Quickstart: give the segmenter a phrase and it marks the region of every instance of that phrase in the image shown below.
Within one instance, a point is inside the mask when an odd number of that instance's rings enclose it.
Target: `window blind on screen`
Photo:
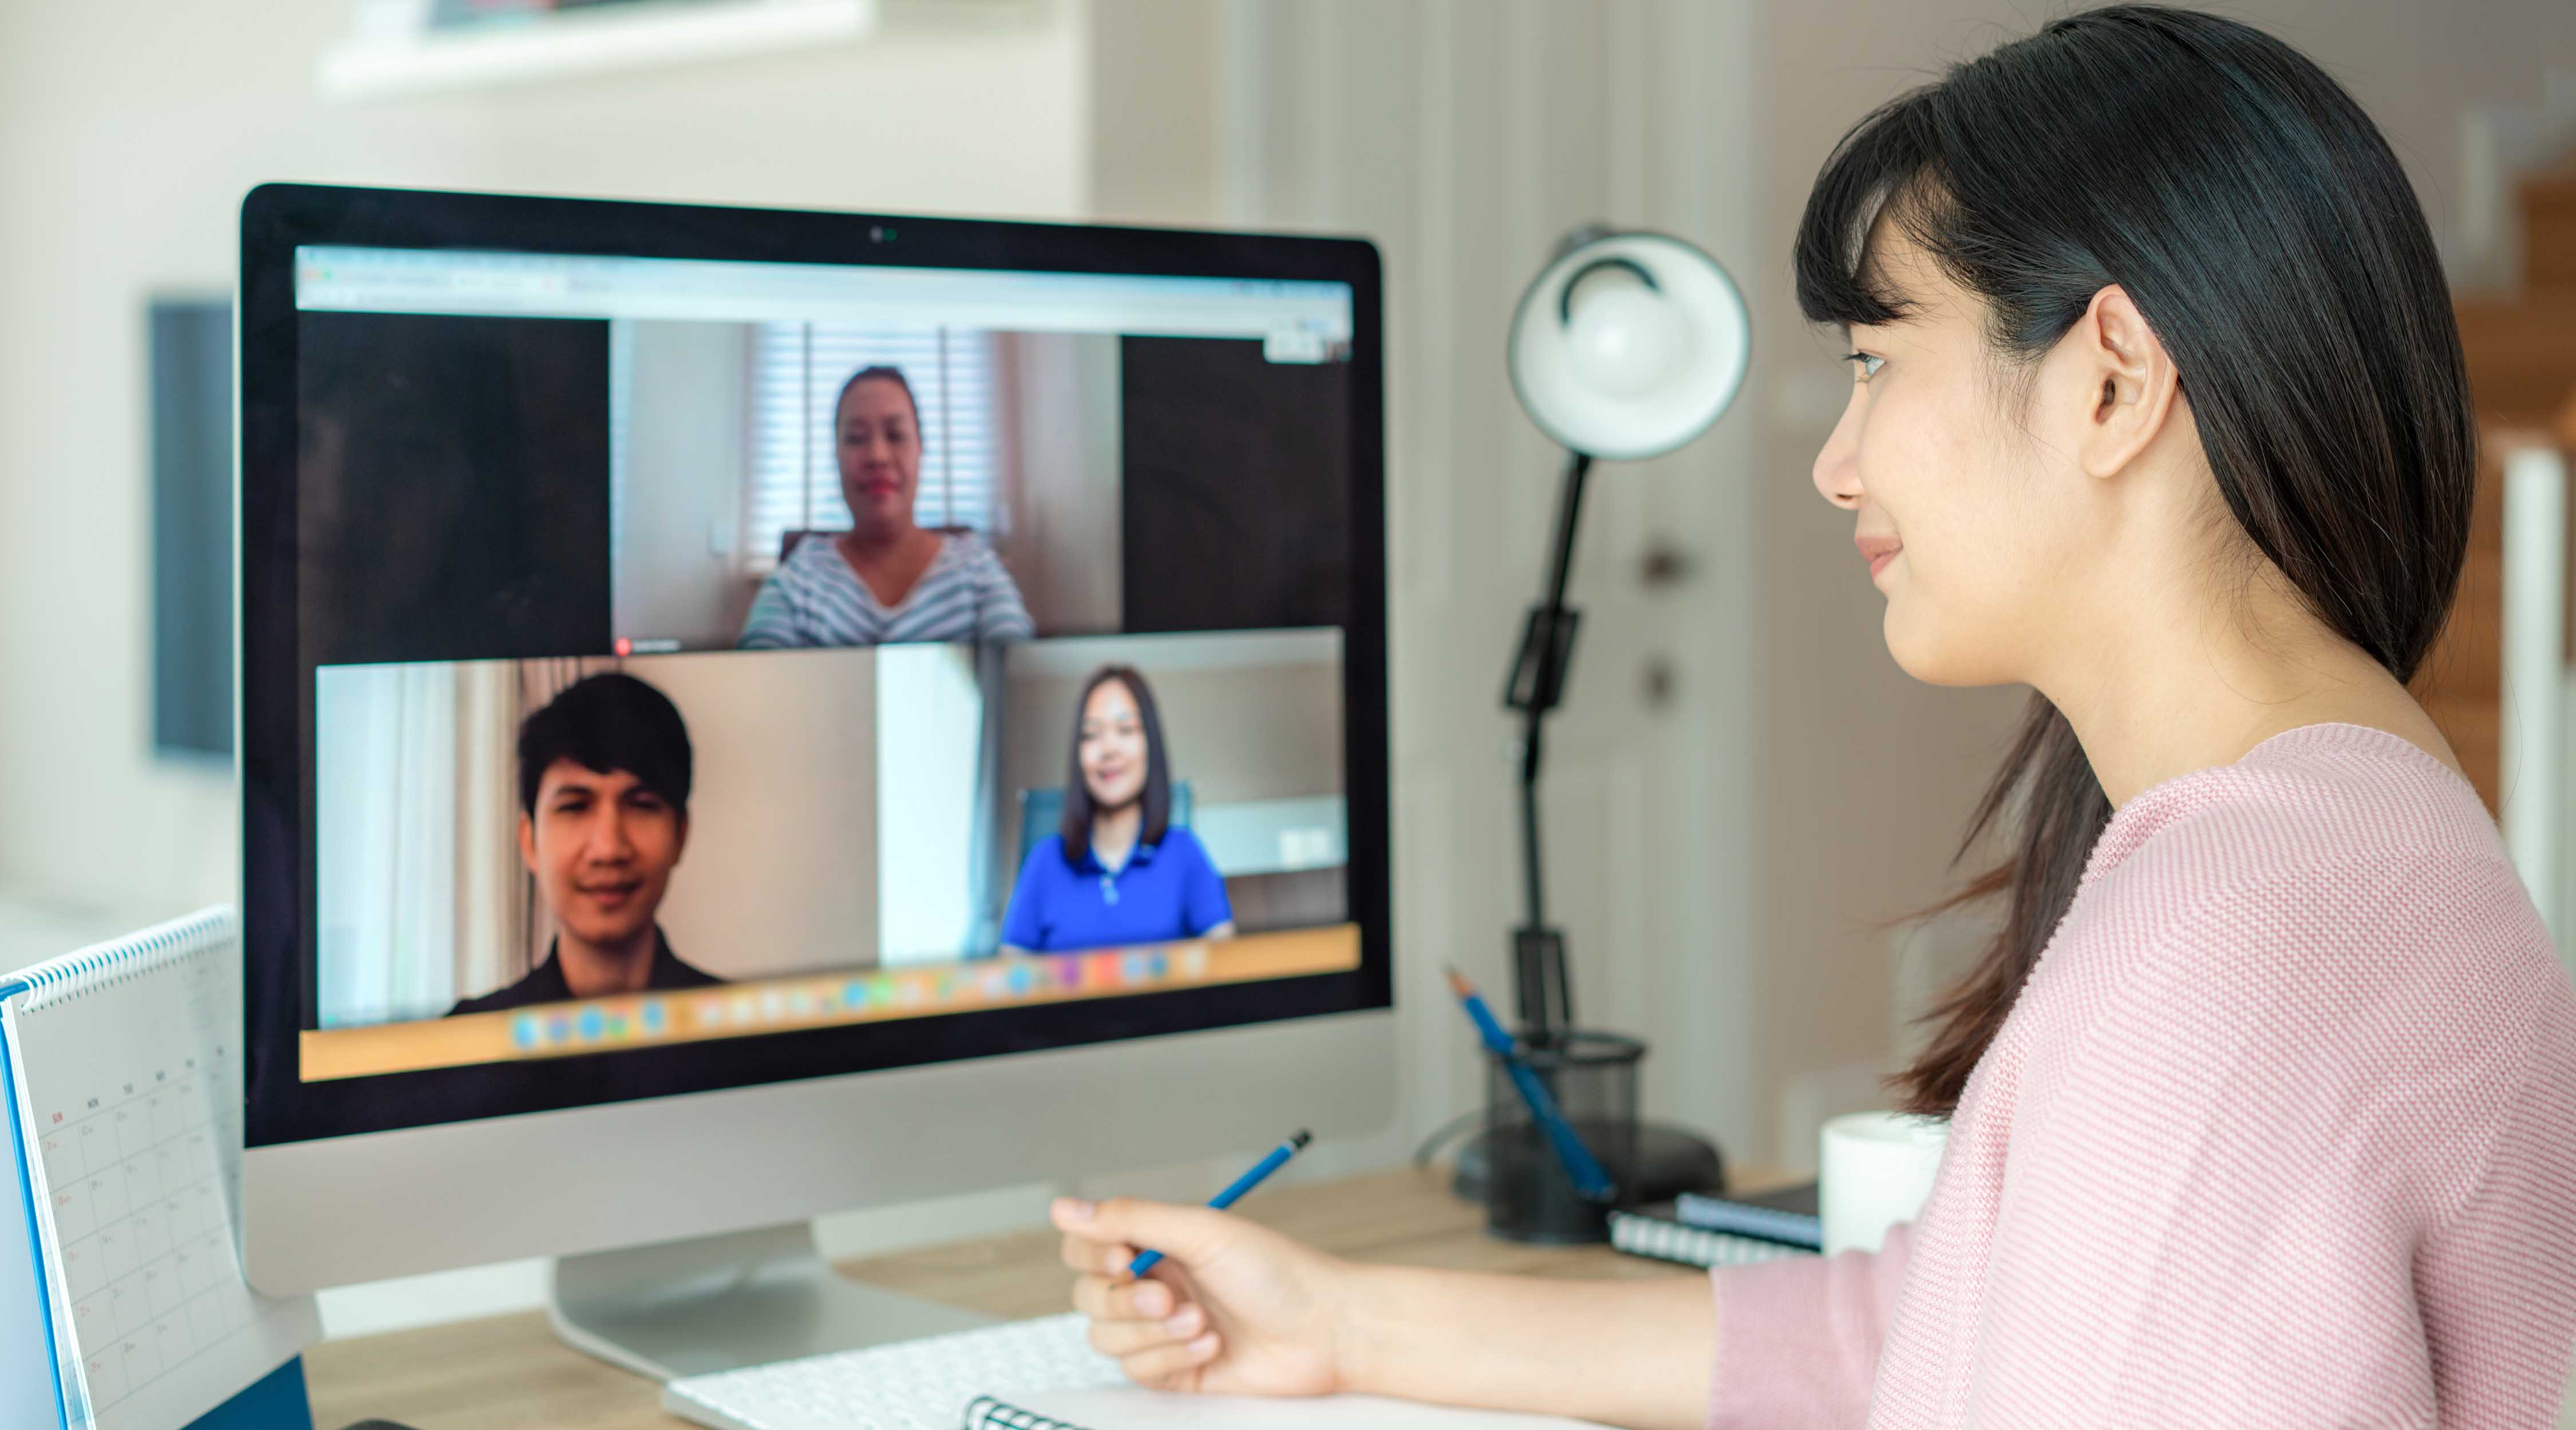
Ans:
[[[841,531],[852,523],[841,493],[833,424],[835,403],[847,378],[863,368],[882,365],[900,369],[912,389],[921,418],[922,457],[915,512],[921,526],[992,529],[995,481],[994,384],[990,336],[978,330],[884,328],[850,324],[777,322],[757,325],[753,342],[749,439],[752,471],[742,550],[746,567],[759,572],[775,566],[787,531]]]

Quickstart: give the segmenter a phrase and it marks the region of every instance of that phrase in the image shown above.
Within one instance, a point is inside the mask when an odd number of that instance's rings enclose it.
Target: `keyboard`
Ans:
[[[711,1430],[960,1430],[968,1404],[981,1395],[1002,1397],[1046,1390],[1108,1388],[1128,1383],[1115,1361],[1090,1349],[1082,1316],[1068,1314],[671,1381],[665,1386],[663,1408]]]

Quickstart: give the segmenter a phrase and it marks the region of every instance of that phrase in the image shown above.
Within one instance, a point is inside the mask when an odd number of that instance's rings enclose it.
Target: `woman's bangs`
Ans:
[[[1830,157],[1811,192],[1794,241],[1793,262],[1797,293],[1802,313],[1810,323],[1864,326],[1895,322],[1911,310],[1912,302],[1887,281],[1871,250],[1871,238],[1892,204],[1910,205],[1931,158],[1915,135],[1913,119],[1926,94],[1919,90],[1880,107],[1847,134]]]

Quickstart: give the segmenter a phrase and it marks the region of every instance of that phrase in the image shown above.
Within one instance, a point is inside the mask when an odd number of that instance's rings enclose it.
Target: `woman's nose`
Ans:
[[[1816,488],[1830,503],[1847,510],[1856,509],[1863,494],[1857,460],[1857,433],[1860,398],[1856,389],[1835,428],[1816,456],[1811,476]]]

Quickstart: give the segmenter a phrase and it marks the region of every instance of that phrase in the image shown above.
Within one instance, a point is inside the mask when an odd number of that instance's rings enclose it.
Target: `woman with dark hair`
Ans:
[[[2397,160],[2365,114],[2314,62],[2244,23],[2160,6],[2114,6],[2061,19],[1871,113],[1840,143],[1815,185],[1793,252],[1803,309],[1848,336],[1853,389],[1813,480],[1854,523],[1901,667],[1929,683],[2032,685],[2030,717],[1968,831],[2000,833],[2006,857],[1960,896],[1994,898],[2003,926],[1982,964],[1939,1005],[1929,1048],[1898,1081],[1905,1107],[1950,1122],[1929,1202],[1878,1249],[1717,1269],[1708,1282],[1564,1283],[1346,1263],[1219,1212],[1119,1201],[1055,1206],[1094,1343],[1148,1384],[1216,1392],[1374,1391],[1646,1426],[2548,1425],[2576,1335],[2576,995],[2475,791],[2407,686],[2445,623],[2464,562],[2476,453],[2460,345],[2429,231]],[[1121,1270],[1146,1245],[1165,1255],[1146,1281]]]
[[[1228,937],[1235,931],[1222,877],[1191,831],[1171,824],[1171,783],[1159,714],[1145,678],[1132,667],[1112,665],[1093,672],[1077,700],[1060,827],[1033,846],[1015,885],[1001,931],[1004,951],[1026,954]]]
[[[829,539],[807,538],[786,555],[756,594],[739,643],[742,648],[875,645],[883,643],[1027,639],[1034,629],[1019,590],[992,547],[971,531],[932,531],[919,526],[915,514],[923,447],[917,401],[899,368],[873,365],[855,372],[844,384],[834,406],[835,453],[852,529]]]

